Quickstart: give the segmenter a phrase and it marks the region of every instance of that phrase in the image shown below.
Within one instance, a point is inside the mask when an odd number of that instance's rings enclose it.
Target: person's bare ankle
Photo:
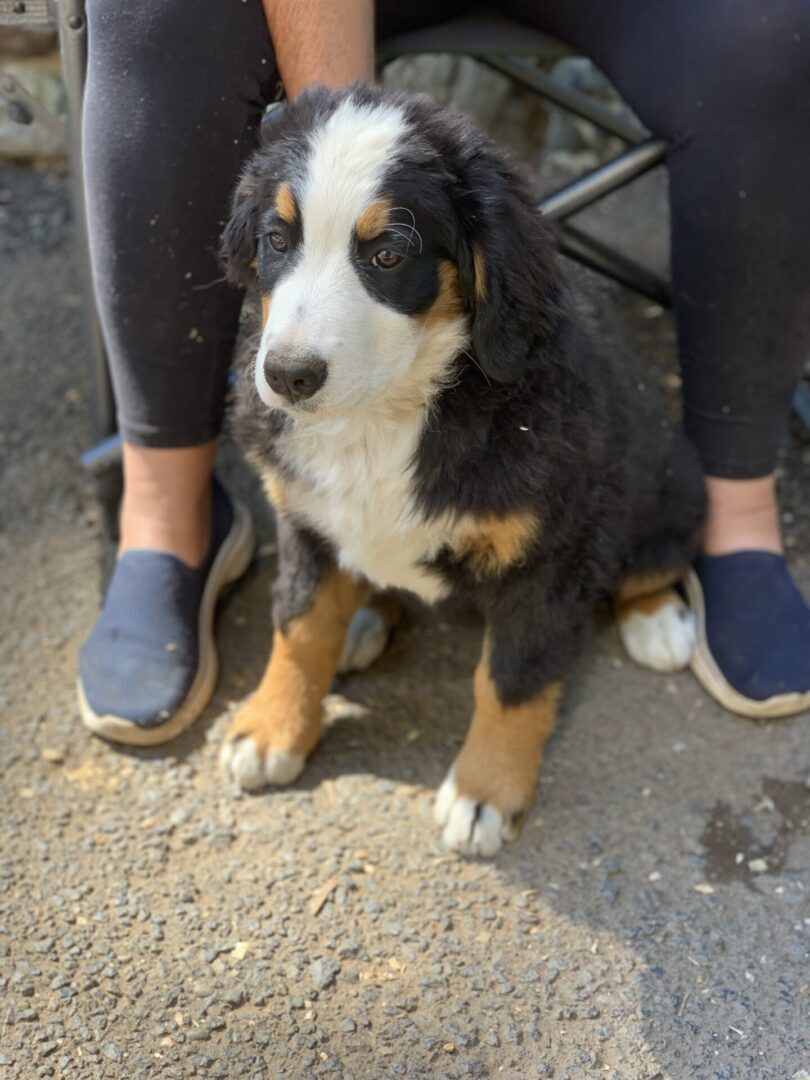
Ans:
[[[216,444],[212,442],[199,447],[161,450],[124,446],[124,467],[125,489],[121,508],[119,554],[132,549],[145,549],[163,551],[176,555],[191,567],[198,567],[205,558],[210,541],[211,493],[211,475]]]
[[[168,506],[125,495],[122,502],[120,528],[119,554],[131,549],[144,549],[165,551],[176,555],[193,568],[199,566],[205,557],[210,541],[210,492],[194,505],[180,505]]]
[[[702,550],[705,555],[723,555],[745,550],[756,550],[782,554],[783,550],[774,477],[770,476],[748,480],[733,480],[707,476],[708,512],[703,537]]]

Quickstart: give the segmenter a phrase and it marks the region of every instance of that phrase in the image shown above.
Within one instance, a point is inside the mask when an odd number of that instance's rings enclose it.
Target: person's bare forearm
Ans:
[[[262,0],[274,46],[279,71],[289,98],[294,98],[306,87],[316,83],[337,89],[359,78],[373,79],[374,33],[374,13],[373,0]]]

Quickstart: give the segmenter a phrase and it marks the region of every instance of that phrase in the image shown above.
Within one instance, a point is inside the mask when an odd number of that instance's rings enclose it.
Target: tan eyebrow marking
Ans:
[[[356,223],[356,232],[359,240],[371,240],[382,232],[389,225],[391,212],[391,204],[386,198],[380,198],[369,204],[360,215]]]
[[[293,224],[296,220],[297,216],[297,208],[294,196],[290,187],[287,183],[282,183],[277,191],[275,201],[276,209],[281,219],[289,224]]]

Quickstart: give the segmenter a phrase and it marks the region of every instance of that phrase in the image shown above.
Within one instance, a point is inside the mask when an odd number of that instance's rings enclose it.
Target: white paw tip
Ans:
[[[305,760],[303,755],[289,751],[268,751],[265,757],[264,768],[267,783],[278,785],[286,785],[292,783],[300,775],[304,768]]]
[[[352,619],[347,630],[342,653],[338,668],[340,673],[364,670],[370,666],[385,650],[389,635],[381,615],[373,608],[365,607],[358,610]]]
[[[262,759],[254,740],[250,738],[243,738],[238,740],[224,743],[220,755],[220,762],[229,777],[233,780],[244,790],[257,790],[266,785]]]
[[[481,805],[469,796],[461,796],[456,799],[450,812],[449,818],[442,834],[443,843],[448,849],[469,855],[489,857],[495,854],[500,850],[503,840],[502,832],[503,820],[500,812],[488,804]]]
[[[285,785],[294,781],[304,769],[305,759],[303,755],[287,751],[268,751],[263,758],[253,738],[247,737],[224,743],[220,755],[220,762],[227,775],[245,791],[257,791],[269,784],[278,785]]]
[[[457,790],[454,779],[454,770],[451,768],[437,792],[434,804],[434,821],[442,828],[448,821],[453,804],[457,796]]]
[[[696,621],[693,613],[684,604],[672,602],[649,615],[637,611],[619,621],[619,633],[624,646],[630,658],[640,665],[661,672],[674,672],[685,668],[690,662],[696,638]]]
[[[489,804],[481,804],[469,796],[459,795],[451,769],[438,791],[434,805],[434,817],[438,826],[443,827],[442,840],[447,849],[468,855],[487,857],[495,855],[501,848],[504,841],[513,838],[514,830],[506,824],[500,812]]]

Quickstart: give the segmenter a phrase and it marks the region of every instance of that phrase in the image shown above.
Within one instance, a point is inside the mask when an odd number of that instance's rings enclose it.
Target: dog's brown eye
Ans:
[[[288,245],[284,237],[278,232],[269,233],[269,240],[270,244],[274,250],[280,253],[286,252],[288,248]]]
[[[375,253],[371,261],[375,267],[383,269],[390,269],[399,264],[402,260],[403,256],[389,249],[381,249]]]

